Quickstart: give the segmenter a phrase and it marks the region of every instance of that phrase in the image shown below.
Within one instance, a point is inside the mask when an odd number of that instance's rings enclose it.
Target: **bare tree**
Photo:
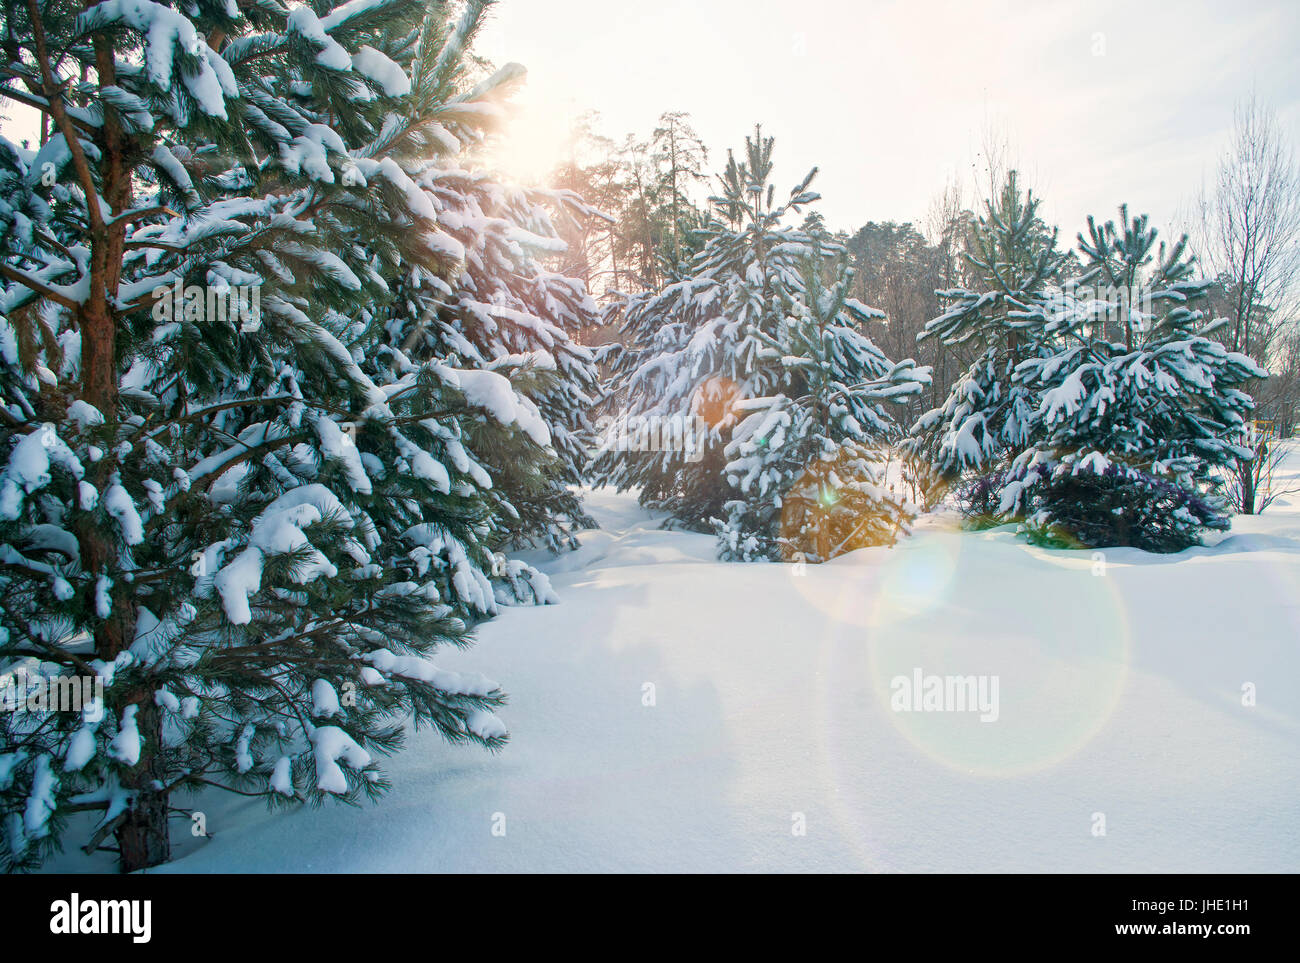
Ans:
[[[1021,167],[1019,152],[1013,147],[1011,137],[1003,124],[987,115],[980,136],[980,144],[972,157],[970,166],[971,188],[976,202],[996,199],[1009,171]],[[959,196],[962,190],[958,184],[957,189]]]
[[[1300,325],[1292,321],[1276,338],[1272,347],[1269,368],[1270,376],[1260,390],[1256,400],[1260,411],[1265,413],[1273,425],[1275,435],[1279,438],[1289,438],[1295,433],[1297,414],[1300,410]]]
[[[1219,333],[1227,347],[1243,353],[1282,375],[1287,366],[1279,350],[1289,342],[1289,329],[1296,324],[1300,276],[1300,170],[1294,149],[1280,128],[1274,111],[1252,95],[1237,106],[1230,143],[1220,162],[1215,183],[1197,199],[1193,228],[1197,254],[1208,277],[1216,283],[1217,306],[1229,323]],[[1232,487],[1238,510],[1249,515],[1262,508],[1258,495],[1267,456],[1266,433],[1255,431],[1246,441],[1257,451],[1254,463],[1243,463]],[[1259,398],[1290,399],[1292,392],[1257,383],[1248,387]],[[1274,420],[1290,420],[1292,412],[1274,413]]]
[[[1300,170],[1293,147],[1282,133],[1273,110],[1252,96],[1237,106],[1231,142],[1220,163],[1213,191],[1203,192],[1198,205],[1198,255],[1210,276],[1224,283],[1230,298],[1229,330],[1231,347],[1265,362],[1274,337],[1284,323],[1295,319],[1300,271]]]
[[[609,291],[622,289],[626,269],[619,259],[618,217],[628,203],[629,189],[616,156],[618,149],[613,140],[598,131],[599,113],[587,110],[574,121],[569,138],[569,155],[547,178],[551,187],[573,191],[598,210],[606,213],[604,217],[562,222],[557,226],[568,247],[560,271],[567,276],[582,278],[591,294],[599,299]]]

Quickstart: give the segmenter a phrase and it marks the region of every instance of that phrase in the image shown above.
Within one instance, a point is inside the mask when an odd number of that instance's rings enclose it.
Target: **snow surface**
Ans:
[[[1232,535],[1172,557],[1110,549],[1102,575],[1092,554],[1030,547],[1009,528],[961,533],[949,516],[928,516],[894,548],[866,549],[822,566],[718,563],[712,536],[666,531],[629,496],[597,490],[586,501],[603,529],[583,534],[581,549],[559,558],[523,556],[547,571],[562,604],[501,611],[467,652],[440,652],[441,667],[500,678],[511,700],[500,712],[512,739],[499,755],[449,745],[425,730],[388,764],[394,790],[374,808],[327,807],[271,816],[260,802],[210,793],[197,799],[214,839],[178,838],[170,871],[1032,871],[1300,871],[1300,495],[1281,500],[1260,517],[1236,518]],[[982,724],[977,713],[891,712],[889,680],[919,668],[927,674],[997,674],[1001,685],[999,720]],[[321,783],[328,788],[335,757],[356,752],[324,728],[316,731]],[[113,868],[110,856],[88,861],[72,848],[46,870]],[[1242,705],[1244,683],[1257,686],[1257,706]],[[1106,836],[1093,836],[1094,813],[1105,813]],[[804,815],[807,835],[794,835],[795,813]]]

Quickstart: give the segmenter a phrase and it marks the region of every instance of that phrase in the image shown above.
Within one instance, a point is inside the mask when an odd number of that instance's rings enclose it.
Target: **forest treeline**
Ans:
[[[1186,225],[1165,225],[1161,237],[1173,242],[1177,231],[1188,231],[1199,274],[1209,281],[1201,310],[1230,322],[1216,335],[1229,349],[1243,351],[1271,372],[1266,382],[1251,385],[1257,404],[1255,417],[1284,439],[1294,433],[1300,397],[1300,331],[1295,288],[1300,266],[1295,250],[1284,251],[1283,236],[1296,246],[1300,187],[1275,120],[1264,106],[1252,101],[1241,104],[1231,145],[1208,196],[1198,196],[1189,183]],[[728,145],[705,145],[685,111],[664,111],[647,135],[628,134],[619,142],[601,133],[599,114],[585,114],[574,127],[571,159],[552,172],[550,182],[576,192],[611,218],[585,220],[570,233],[566,272],[583,278],[594,293],[635,292],[659,287],[682,272],[701,246],[708,205]],[[913,222],[869,221],[853,230],[831,231],[854,271],[852,295],[886,314],[867,325],[867,333],[892,358],[912,357],[933,370],[927,391],[909,400],[903,420],[909,424],[943,399],[974,358],[969,349],[918,338],[927,323],[944,311],[940,292],[976,281],[965,251],[981,202],[994,192],[1006,170],[996,145],[987,151],[985,176],[970,185],[955,178],[937,188],[931,204]],[[1064,286],[1079,279],[1084,269],[1073,241],[1088,230],[1086,224],[1060,226],[1065,253],[1053,279]],[[1248,182],[1249,165],[1273,169],[1256,184]],[[616,324],[589,338],[618,337]],[[811,223],[825,227],[822,215],[814,211]],[[1113,216],[1114,210],[1097,210],[1099,220]],[[1241,237],[1235,246],[1222,240],[1234,233]]]

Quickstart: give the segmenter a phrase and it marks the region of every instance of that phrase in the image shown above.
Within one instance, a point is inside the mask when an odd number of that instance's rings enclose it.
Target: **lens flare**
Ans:
[[[1132,643],[1129,613],[1114,578],[1092,576],[1090,553],[1051,553],[1048,559],[1034,557],[1008,534],[979,535],[931,529],[892,548],[868,549],[828,565],[809,567],[808,576],[795,580],[807,601],[830,615],[817,648],[820,688],[816,715],[824,783],[832,789],[836,817],[866,868],[889,868],[880,862],[889,842],[868,814],[883,811],[874,793],[907,794],[906,785],[878,786],[861,774],[865,765],[897,774],[899,749],[923,766],[934,764],[984,778],[1011,779],[1050,769],[1082,750],[1111,719],[1128,680]],[[985,695],[995,695],[995,713],[982,713],[978,706],[897,709],[894,699],[899,678],[913,680],[917,673],[983,682]],[[1025,585],[1017,567],[1050,565],[1045,592],[1013,605],[1011,597]],[[874,716],[904,740],[864,741],[862,704],[874,705]]]
[[[866,547],[888,545],[894,541],[905,519],[903,501],[878,482],[882,457],[861,446],[845,444],[831,457],[817,458],[807,465],[798,479],[782,495],[780,537],[786,561],[802,559],[823,562]]]
[[[708,379],[700,388],[695,398],[694,413],[703,419],[710,427],[715,428],[735,418],[734,405],[740,397],[740,389],[734,382],[723,376],[715,376]]]

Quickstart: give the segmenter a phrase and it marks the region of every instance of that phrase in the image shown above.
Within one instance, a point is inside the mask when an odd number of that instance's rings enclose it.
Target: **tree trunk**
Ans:
[[[167,794],[150,791],[145,791],[138,797],[134,806],[127,812],[125,822],[115,831],[120,853],[120,868],[123,873],[129,873],[166,863],[170,858],[170,843],[167,826],[168,804]]]
[[[115,834],[119,847],[121,872],[128,873],[158,865],[170,859],[170,843],[168,827],[169,794],[156,788],[163,782],[155,768],[161,743],[162,714],[152,697],[152,691],[145,690],[133,694],[142,700],[135,703],[138,707],[135,721],[143,744],[140,763],[129,773],[126,788],[135,792],[135,800]]]
[[[1243,514],[1251,515],[1255,513],[1256,491],[1254,472],[1254,462],[1238,465],[1238,474],[1240,485],[1239,511]]]
[[[121,279],[127,224],[116,218],[132,206],[131,172],[128,155],[134,149],[112,112],[107,113],[97,141],[101,151],[102,193],[114,220],[92,217],[90,292],[78,316],[81,341],[82,397],[102,413],[110,425],[117,422],[118,389],[117,326],[114,307]],[[122,785],[133,794],[133,802],[115,833],[119,846],[121,870],[129,872],[157,865],[169,859],[168,794],[160,788],[165,782],[158,768],[163,720],[151,687],[142,687],[112,701],[112,711],[119,712],[136,705],[135,723],[141,740],[139,762],[126,773]],[[94,631],[96,655],[108,663],[129,646],[134,636],[136,613],[133,587],[119,574],[114,579],[110,614]],[[88,574],[111,574],[117,565],[111,540],[93,524],[85,523],[77,531],[84,565]],[[112,46],[104,36],[96,35],[93,40],[100,88],[114,84],[116,63]],[[92,479],[102,491],[113,464],[105,459]],[[92,194],[88,199],[93,211],[97,200]]]

